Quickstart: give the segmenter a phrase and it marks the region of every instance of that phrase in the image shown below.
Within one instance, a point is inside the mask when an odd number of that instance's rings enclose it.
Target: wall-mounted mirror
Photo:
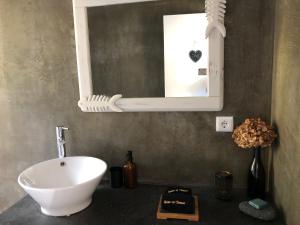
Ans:
[[[225,32],[224,23],[225,1],[217,0],[207,0],[204,8],[204,1],[198,0],[177,1],[161,0],[157,1],[141,0],[73,0],[80,96],[79,106],[84,112],[137,111],[217,111],[223,108],[223,51]]]

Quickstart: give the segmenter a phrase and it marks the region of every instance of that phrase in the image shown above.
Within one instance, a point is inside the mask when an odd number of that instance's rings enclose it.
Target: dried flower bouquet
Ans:
[[[267,125],[264,121],[259,118],[248,118],[239,126],[234,130],[232,137],[237,145],[242,148],[255,148],[262,147],[262,148],[270,146],[275,139],[276,139],[277,135],[270,125]]]

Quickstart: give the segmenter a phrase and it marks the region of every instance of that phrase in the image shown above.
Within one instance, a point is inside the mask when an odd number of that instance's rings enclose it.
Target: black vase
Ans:
[[[259,198],[264,199],[265,197],[265,181],[266,177],[265,172],[263,165],[261,161],[261,149],[257,147],[254,151],[253,159],[250,165],[248,175],[248,197],[253,199],[255,198]]]

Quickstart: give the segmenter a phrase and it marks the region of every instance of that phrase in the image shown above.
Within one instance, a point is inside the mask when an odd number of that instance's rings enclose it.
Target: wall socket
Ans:
[[[229,117],[216,117],[216,131],[219,132],[233,132],[233,128],[234,124],[233,123],[233,117],[231,116],[227,116]]]

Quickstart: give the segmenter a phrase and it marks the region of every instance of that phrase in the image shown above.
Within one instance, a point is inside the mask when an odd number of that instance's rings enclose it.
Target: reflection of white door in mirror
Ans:
[[[185,97],[208,96],[208,86],[206,74],[199,74],[199,71],[206,71],[208,64],[208,40],[205,35],[207,24],[206,13],[198,13],[194,14],[172,15],[164,16],[164,52],[165,74],[165,97]]]
[[[191,28],[189,32],[192,32],[190,39],[184,41],[174,45],[178,47],[174,53],[176,57],[165,59],[165,81],[168,81],[170,75],[174,74],[179,75],[180,79],[171,81],[176,83],[177,87],[170,89],[166,83],[166,98],[122,98],[122,95],[117,94],[111,97],[94,95],[93,90],[90,54],[89,33],[88,25],[87,8],[99,6],[140,2],[151,2],[151,0],[73,0],[77,62],[80,96],[78,104],[82,111],[87,112],[131,112],[154,111],[220,111],[223,107],[223,93],[224,77],[223,73],[224,55],[224,40],[226,33],[224,25],[224,17],[226,0],[206,0],[206,25],[202,25],[202,22],[193,19],[185,25]],[[172,48],[172,41],[182,38],[182,35],[170,32],[168,38],[171,42],[167,41],[167,48]],[[206,40],[201,33],[198,39],[198,32],[203,33],[205,29]],[[165,51],[166,56],[173,53],[170,49],[169,53]],[[181,94],[176,94],[174,90],[180,90]],[[165,17],[165,24],[167,23],[168,17]],[[152,0],[154,2],[158,2],[163,0]],[[165,44],[168,34],[165,34]],[[203,14],[198,14],[202,18],[204,18]],[[181,74],[186,74],[182,78]],[[175,68],[176,72],[171,69]],[[174,35],[174,39],[170,38]]]

